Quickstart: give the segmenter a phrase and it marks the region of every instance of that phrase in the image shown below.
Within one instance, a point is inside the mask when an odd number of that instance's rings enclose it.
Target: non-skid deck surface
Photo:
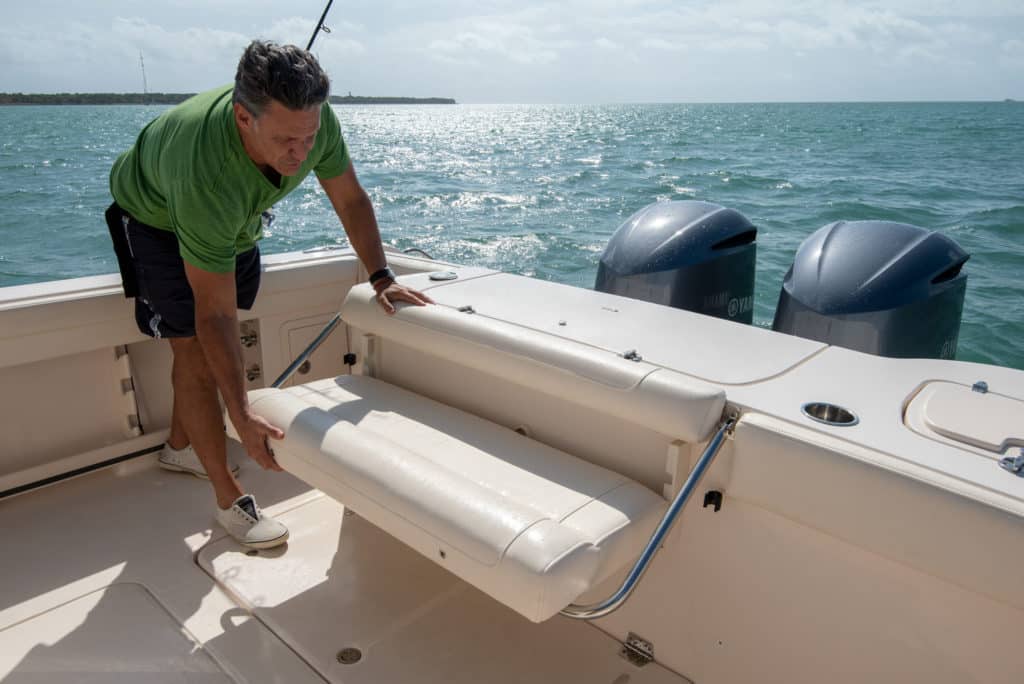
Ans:
[[[213,524],[210,484],[190,476],[162,471],[147,457],[0,501],[0,528],[5,542],[0,557],[0,682],[161,682],[165,672],[176,682],[234,682],[380,684],[546,682],[561,684],[678,684],[684,680],[654,663],[639,669],[619,657],[619,643],[590,625],[557,618],[535,626],[414,552],[291,476],[262,472],[242,456],[241,480],[267,511],[288,523],[293,536],[286,548],[249,556]],[[342,665],[336,658],[342,648],[359,648],[363,658],[354,665]]]
[[[93,592],[0,631],[0,673],[7,673],[1,680],[9,684],[28,684],[145,682],[149,683],[206,682],[210,684],[229,684],[232,680],[156,601],[142,585],[122,582]]]
[[[327,496],[290,510],[282,518],[292,535],[286,549],[247,553],[227,538],[207,545],[198,555],[199,564],[329,681],[350,684],[397,682],[488,684],[537,683],[677,684],[687,681],[655,664],[637,668],[621,657],[619,643],[590,625],[558,617],[541,624],[533,624],[353,514],[345,516],[343,508]],[[357,649],[362,657],[356,663],[342,664],[337,657],[345,649]]]
[[[291,684],[322,683],[322,679],[263,625],[242,609],[195,564],[195,553],[207,542],[226,534],[214,526],[211,485],[192,476],[160,470],[151,455],[0,501],[0,680],[3,684],[159,682],[206,683],[228,681]],[[265,473],[242,456],[241,480],[271,511],[282,511],[320,495],[290,476]]]

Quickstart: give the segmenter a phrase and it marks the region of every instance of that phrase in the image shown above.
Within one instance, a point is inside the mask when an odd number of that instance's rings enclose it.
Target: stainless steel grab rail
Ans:
[[[723,423],[716,434],[711,440],[670,505],[641,554],[619,589],[610,598],[587,605],[572,604],[560,611],[561,615],[576,619],[589,620],[606,616],[621,607],[629,597],[646,571],[681,511],[698,485],[705,471],[717,454],[727,434],[734,430],[737,418],[730,416]]]

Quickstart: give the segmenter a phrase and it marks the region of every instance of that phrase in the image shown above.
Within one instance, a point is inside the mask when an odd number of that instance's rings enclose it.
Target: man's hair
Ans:
[[[330,88],[329,79],[314,56],[310,52],[293,45],[280,45],[270,41],[253,40],[245,50],[238,64],[232,101],[241,104],[256,117],[260,116],[271,100],[275,100],[289,109],[301,110],[320,105],[327,99]]]

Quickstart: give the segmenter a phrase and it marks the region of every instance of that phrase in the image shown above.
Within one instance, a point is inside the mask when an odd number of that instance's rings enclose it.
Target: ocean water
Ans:
[[[374,200],[384,240],[399,249],[420,248],[437,258],[592,288],[600,255],[613,232],[630,214],[651,202],[675,199],[701,199],[737,209],[758,226],[755,325],[770,326],[784,274],[801,242],[816,229],[835,220],[893,220],[942,231],[971,253],[958,359],[1024,368],[1024,105],[1017,103],[867,103],[859,104],[693,104],[588,106],[550,105],[363,106],[337,108],[360,179]],[[165,108],[160,106],[28,107],[0,107],[0,287],[116,271],[102,214],[108,204],[107,173],[115,157],[130,145],[143,125]],[[275,208],[277,219],[262,248],[273,253],[347,242],[325,196],[312,178]]]

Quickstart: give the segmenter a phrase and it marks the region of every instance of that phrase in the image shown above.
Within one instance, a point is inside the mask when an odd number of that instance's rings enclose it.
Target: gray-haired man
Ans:
[[[143,334],[169,338],[174,357],[172,376],[174,399],[171,431],[159,461],[163,467],[208,477],[216,493],[217,519],[242,544],[265,548],[286,542],[289,533],[283,525],[260,512],[252,495],[244,493],[229,466],[217,390],[249,456],[266,469],[279,470],[267,438],[282,439],[282,431],[248,409],[236,310],[251,308],[259,286],[261,214],[299,185],[314,170],[343,225],[356,252],[369,272],[381,306],[391,314],[396,299],[419,305],[432,301],[427,296],[397,284],[387,265],[372,205],[357,179],[335,115],[327,102],[330,82],[315,58],[302,48],[255,41],[243,52],[233,85],[202,93],[163,114],[143,128],[134,146],[114,163],[110,179],[114,203],[107,213],[128,296],[136,296],[136,320]]]

